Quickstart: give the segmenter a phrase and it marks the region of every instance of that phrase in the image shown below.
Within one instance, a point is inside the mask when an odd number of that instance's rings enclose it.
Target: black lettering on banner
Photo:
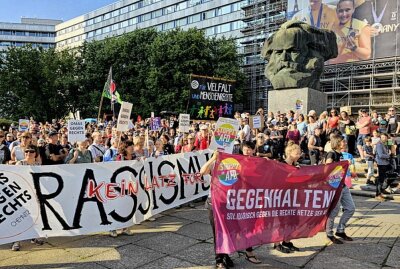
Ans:
[[[3,185],[6,183],[8,183],[9,179],[7,177],[3,176],[4,174],[5,173],[0,173],[0,184]]]
[[[128,216],[124,217],[118,214],[115,209],[108,214],[115,220],[121,222],[126,222],[132,219],[133,215],[136,213],[137,203],[137,198],[135,194],[131,193],[130,197],[132,198],[133,202],[132,210],[130,214]],[[130,167],[126,166],[118,169],[114,172],[110,180],[111,183],[117,183],[116,180],[117,176],[121,173],[127,171],[131,172],[134,176],[134,178],[137,178],[138,174],[135,169],[134,169]],[[115,187],[115,190],[120,193],[121,193],[121,188],[119,187]],[[126,194],[129,192],[125,189],[124,192]]]
[[[178,194],[178,185],[174,186],[174,194],[168,199],[163,196],[163,194],[160,194],[159,198],[163,203],[168,205],[174,202]],[[164,165],[169,165],[173,170],[175,167],[175,166],[172,162],[165,160],[163,161],[162,161],[158,167],[157,171],[159,176],[163,175],[162,174],[161,172]],[[155,189],[153,189],[153,198],[155,198]]]
[[[99,210],[101,221],[101,225],[108,225],[112,223],[113,222],[108,221],[106,212],[105,211],[103,204],[94,196],[90,198],[85,197],[87,187],[89,180],[93,181],[95,185],[95,187],[97,187],[97,183],[95,179],[94,174],[92,169],[86,169],[83,180],[81,190],[79,196],[78,203],[75,212],[73,223],[74,228],[81,228],[80,223],[81,215],[83,208],[84,203],[89,202],[96,202],[97,206]]]
[[[61,192],[64,186],[63,180],[60,175],[50,172],[43,173],[31,173],[33,178],[34,185],[39,202],[40,206],[40,211],[42,218],[43,226],[42,230],[52,230],[50,226],[48,221],[47,212],[45,206],[47,206],[61,224],[64,230],[71,230],[76,228],[68,225],[64,219],[60,216],[49,202],[48,200],[52,199],[58,196]],[[49,177],[57,179],[58,186],[55,192],[50,194],[43,194],[40,185],[40,181],[42,177]]]
[[[145,175],[147,176],[147,180],[151,182],[152,182],[153,176],[154,176],[153,169],[153,162],[149,162],[151,161],[148,162],[149,166],[150,175]],[[158,209],[157,200],[155,196],[155,191],[153,188],[152,192],[153,198],[153,209]]]
[[[148,205],[146,209],[145,210],[142,206],[142,204],[139,204],[138,210],[144,215],[150,210],[150,195],[148,191],[147,191],[145,186],[143,182],[141,181],[145,179],[144,167],[143,165],[139,173],[139,184],[141,189],[143,190],[147,197],[147,205]]]

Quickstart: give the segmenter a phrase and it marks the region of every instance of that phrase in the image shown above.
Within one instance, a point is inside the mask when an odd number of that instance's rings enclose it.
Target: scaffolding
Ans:
[[[379,113],[386,112],[388,107],[393,106],[400,107],[400,87],[399,83],[400,69],[400,57],[392,57],[334,65],[326,65],[321,80],[321,90],[328,95],[328,109],[333,108],[339,109],[345,106],[350,107],[353,114],[363,107],[369,110],[375,110]],[[286,20],[287,14],[287,0],[248,0],[242,7],[243,13],[242,15],[244,26],[241,30],[243,37],[240,42],[242,46],[241,50],[244,60],[242,67],[247,79],[246,93],[250,101],[245,105],[245,109],[253,113],[261,106],[267,111],[268,107],[268,90],[272,90],[272,84],[264,77],[265,61],[259,56],[265,39],[277,31]],[[294,11],[298,10],[297,1],[294,6]]]
[[[240,42],[242,46],[242,53],[244,60],[243,67],[242,67],[247,79],[246,84],[248,86],[245,90],[246,94],[249,98],[248,103],[245,107],[249,109],[252,114],[259,108],[263,107],[266,112],[268,108],[268,89],[271,88],[270,82],[264,78],[265,61],[261,57],[261,52],[265,39],[279,29],[280,25],[286,21],[286,16],[285,12],[287,4],[286,0],[251,0],[241,7],[243,11],[242,18],[244,26],[241,30],[243,37]]]
[[[353,113],[357,113],[357,110],[364,108],[371,111],[375,110],[379,113],[386,112],[388,107],[393,106],[400,106],[400,89],[399,85],[400,67],[400,57],[392,57],[366,61],[362,61],[344,64],[325,66],[324,73],[321,79],[321,87],[322,91],[326,92],[328,96],[328,108],[339,108],[345,106],[351,107]]]

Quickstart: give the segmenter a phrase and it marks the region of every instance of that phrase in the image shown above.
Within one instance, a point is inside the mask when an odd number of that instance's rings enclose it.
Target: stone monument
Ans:
[[[320,78],[323,72],[324,62],[330,59],[337,57],[338,51],[336,40],[336,36],[334,32],[313,27],[303,22],[295,21],[288,21],[282,25],[278,31],[266,40],[262,52],[262,56],[268,61],[265,71],[266,77],[270,80],[274,90],[269,92],[268,103],[270,111],[284,111],[296,109],[296,101],[301,101],[303,113],[313,109],[319,112],[327,110],[327,98],[326,94],[320,91]]]

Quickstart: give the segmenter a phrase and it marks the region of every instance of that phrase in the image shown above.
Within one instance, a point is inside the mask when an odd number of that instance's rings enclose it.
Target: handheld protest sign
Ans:
[[[86,139],[85,134],[85,121],[83,120],[69,120],[68,123],[68,142],[73,143],[77,142],[78,141],[83,141]]]
[[[19,131],[25,132],[23,131],[29,131],[29,129],[30,121],[26,119],[19,119],[19,129],[18,127]]]
[[[121,132],[128,131],[129,129],[129,124],[131,112],[133,104],[131,103],[126,102],[122,102],[121,108],[119,114],[117,124],[117,131],[123,131]]]
[[[214,150],[218,150],[223,152],[232,154],[234,146],[234,141],[239,129],[239,123],[236,119],[222,118],[222,117],[218,119],[214,133],[214,135],[211,140],[210,149]]]
[[[184,133],[188,133],[190,129],[190,114],[179,114],[179,131]]]
[[[259,115],[255,115],[257,116],[252,116],[250,121],[251,123],[251,129],[258,129],[263,127],[262,124],[263,126],[263,121],[261,116]]]
[[[150,126],[152,131],[158,131],[161,127],[161,118],[159,117],[155,117],[151,118]]]

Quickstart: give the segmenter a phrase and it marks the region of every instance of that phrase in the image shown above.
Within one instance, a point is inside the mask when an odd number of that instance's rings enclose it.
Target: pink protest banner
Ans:
[[[311,237],[324,229],[327,218],[339,199],[348,165],[347,161],[327,165],[309,166],[298,168],[271,160],[260,158],[219,153],[214,169],[212,179],[212,202],[215,220],[216,238],[216,253],[230,253],[250,247],[262,244],[300,238]]]

